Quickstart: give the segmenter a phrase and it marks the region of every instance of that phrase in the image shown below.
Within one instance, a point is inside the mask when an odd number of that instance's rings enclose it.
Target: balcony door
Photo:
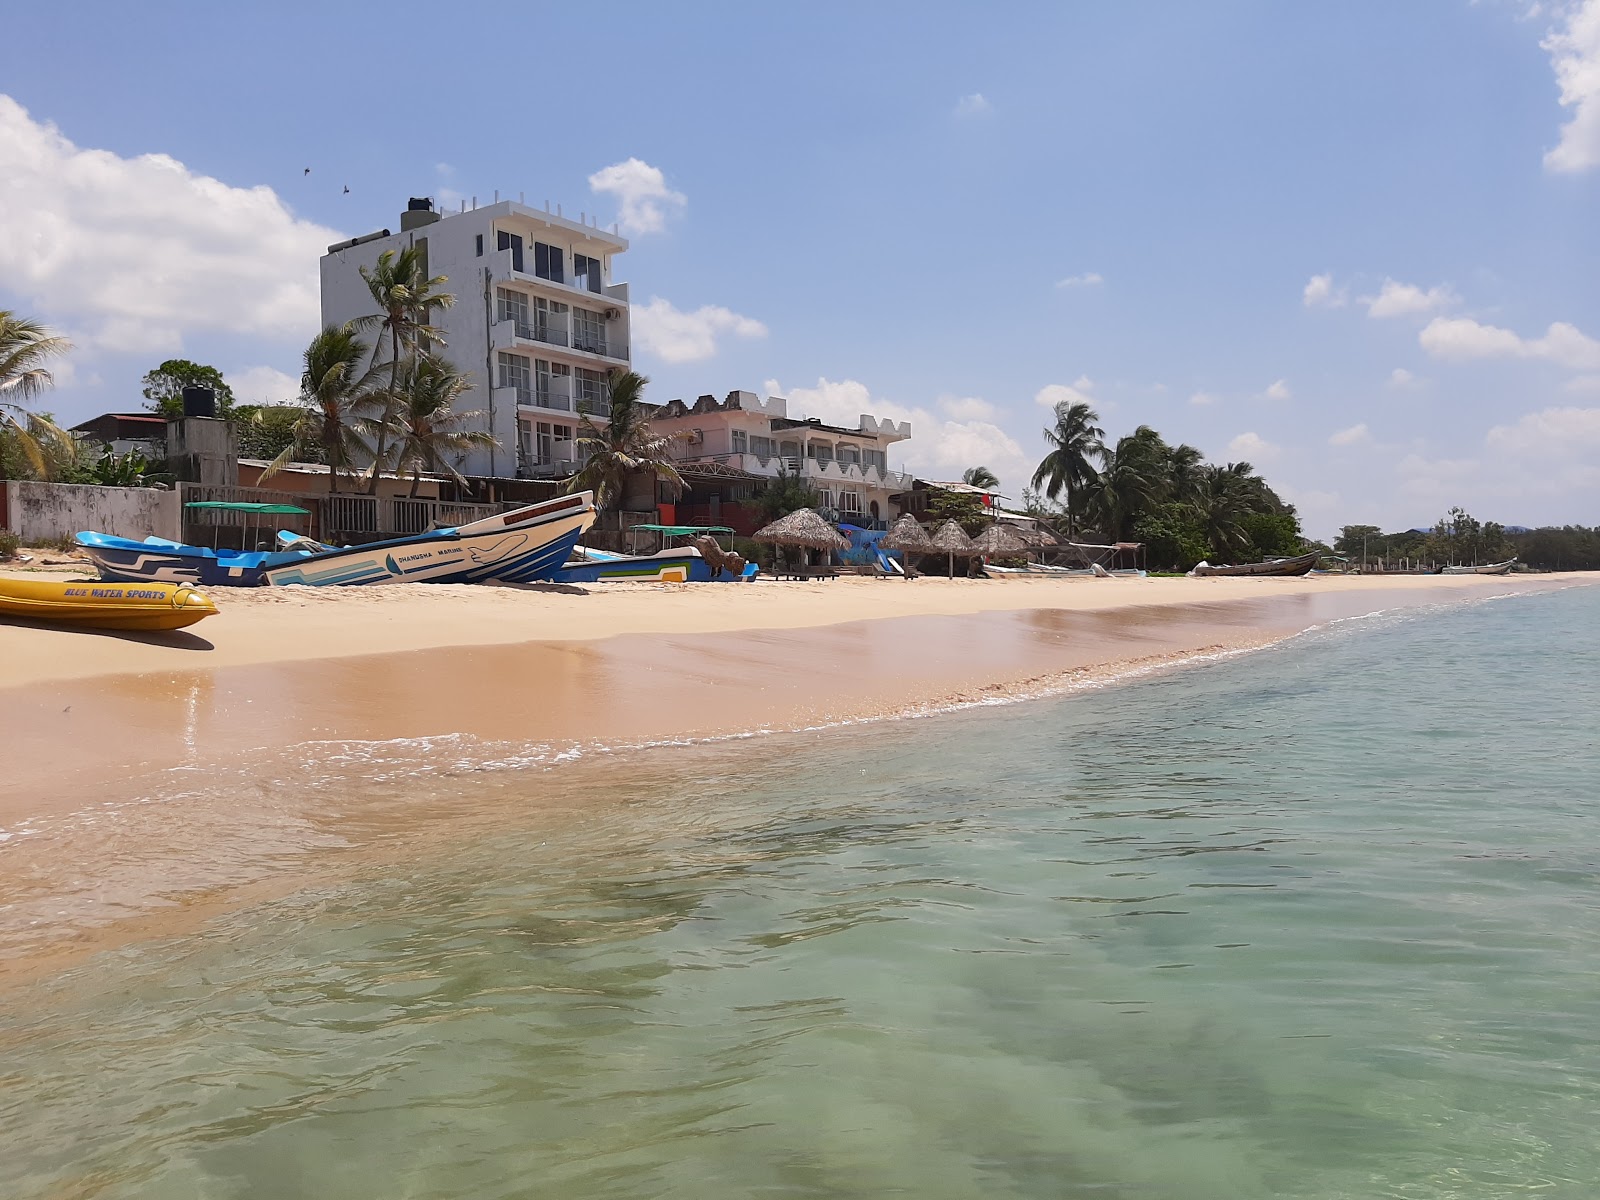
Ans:
[[[521,236],[501,230],[497,232],[497,249],[502,250],[510,249],[512,253],[512,270],[519,272],[524,271],[524,242]]]

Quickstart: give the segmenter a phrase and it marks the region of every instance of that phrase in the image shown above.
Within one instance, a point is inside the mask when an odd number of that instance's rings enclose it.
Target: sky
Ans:
[[[182,4],[24,5],[5,18],[12,52],[0,77],[0,306],[32,314],[74,341],[45,406],[65,422],[140,407],[141,374],[172,355],[219,366],[243,402],[281,401],[295,394],[300,353],[318,327],[317,260],[330,242],[396,225],[409,195],[431,195],[448,206],[520,195],[618,225],[632,246],[613,266],[633,296],[635,361],[654,401],[741,389],[789,397],[791,411],[852,424],[861,412],[913,422],[914,436],[890,460],[938,480],[987,464],[1020,499],[1056,401],[1088,398],[1112,438],[1145,423],[1219,461],[1252,461],[1321,537],[1345,524],[1428,525],[1453,504],[1509,525],[1600,521],[1600,0],[1344,0],[958,5],[930,1],[767,5]]]

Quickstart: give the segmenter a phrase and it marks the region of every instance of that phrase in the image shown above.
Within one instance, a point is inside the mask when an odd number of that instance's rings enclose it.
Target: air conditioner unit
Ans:
[[[611,308],[606,310],[604,315],[606,320],[613,320],[618,319],[621,315],[621,310],[615,308]]]

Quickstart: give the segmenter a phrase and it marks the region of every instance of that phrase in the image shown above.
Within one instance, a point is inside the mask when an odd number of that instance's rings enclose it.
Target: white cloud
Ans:
[[[958,116],[970,117],[990,113],[993,109],[992,104],[980,93],[974,93],[961,96],[957,103],[955,111]]]
[[[1559,143],[1544,156],[1544,164],[1549,171],[1580,172],[1600,165],[1600,0],[1584,0],[1567,10],[1565,27],[1552,32],[1540,45],[1549,53],[1560,92],[1560,105],[1571,110],[1570,120],[1562,127]]]
[[[1470,318],[1439,318],[1430,322],[1419,334],[1419,342],[1424,350],[1438,358],[1457,360],[1502,357],[1540,359],[1578,370],[1600,370],[1600,344],[1571,325],[1560,322],[1551,324],[1542,338],[1526,339],[1512,331],[1480,323]]]
[[[1104,282],[1103,278],[1100,274],[1093,272],[1088,272],[1081,274],[1067,277],[1058,281],[1055,286],[1059,289],[1100,285]]]
[[[1490,429],[1486,437],[1487,444],[1498,451],[1539,459],[1582,456],[1591,460],[1600,455],[1600,408],[1553,407],[1522,416],[1514,425],[1499,425]]]
[[[1401,480],[1401,491],[1406,494],[1428,500],[1456,503],[1462,501],[1464,491],[1472,488],[1481,480],[1481,464],[1475,459],[1427,459],[1418,454],[1409,454],[1397,463],[1395,469]]]
[[[1440,285],[1424,290],[1414,285],[1386,278],[1377,296],[1361,298],[1372,318],[1386,318],[1430,312],[1456,302],[1459,298],[1447,285]]]
[[[1268,442],[1254,432],[1247,431],[1237,436],[1230,441],[1227,448],[1230,459],[1234,461],[1243,460],[1255,462],[1267,462],[1277,457],[1280,452],[1280,447]]]
[[[1347,289],[1334,287],[1331,274],[1313,275],[1303,289],[1303,304],[1307,307],[1342,307],[1347,301]]]
[[[270,187],[238,188],[196,173],[168,155],[149,154],[131,158],[76,146],[50,124],[36,121],[13,99],[0,94],[0,177],[6,212],[0,223],[0,277],[5,287],[50,323],[72,329],[81,347],[139,352],[153,358],[182,351],[184,332],[221,331],[292,341],[309,340],[320,320],[318,259],[341,233],[296,217]]]
[[[721,306],[704,306],[691,312],[679,311],[667,300],[653,296],[648,304],[632,306],[632,328],[642,349],[669,363],[695,362],[711,358],[718,352],[718,338],[723,335],[745,338],[764,338],[768,331],[760,321],[741,315]]]
[[[1063,403],[1071,404],[1081,402],[1093,405],[1099,402],[1090,394],[1095,384],[1087,376],[1080,376],[1072,385],[1056,384],[1047,385],[1035,393],[1035,402],[1042,407],[1053,409],[1057,405]]]
[[[1220,398],[1217,394],[1200,391],[1196,391],[1188,397],[1188,401],[1191,405],[1198,406],[1209,406],[1215,404]]]
[[[1020,497],[1022,485],[1029,479],[1033,468],[1015,438],[988,419],[951,419],[963,412],[976,412],[988,403],[973,397],[958,400],[954,411],[946,407],[947,396],[934,403],[939,414],[925,407],[908,405],[874,396],[864,384],[854,380],[832,381],[821,377],[814,388],[784,389],[776,379],[764,382],[767,393],[788,398],[790,416],[818,417],[826,423],[854,426],[862,414],[912,423],[914,437],[891,450],[892,455],[904,454],[904,466],[925,478],[956,481],[967,468],[983,464],[997,473],[1008,496]]]
[[[241,370],[226,372],[225,379],[234,394],[237,404],[276,404],[295,401],[300,395],[300,379],[270,366],[252,366]]]
[[[1369,428],[1366,423],[1360,423],[1350,427],[1336,432],[1328,438],[1329,445],[1337,447],[1347,447],[1367,442],[1371,440]]]
[[[1418,388],[1423,382],[1408,369],[1397,367],[1389,373],[1388,384],[1392,389],[1407,390]]]
[[[1285,379],[1278,379],[1267,388],[1264,394],[1266,398],[1277,401],[1286,401],[1292,397],[1292,393]]]
[[[620,202],[619,226],[622,232],[630,236],[661,232],[665,227],[669,211],[680,211],[687,203],[686,196],[667,187],[663,172],[635,157],[631,157],[621,162],[608,166],[589,176],[588,181],[593,192],[613,194]]]
[[[998,414],[994,405],[987,401],[976,397],[941,396],[936,402],[939,412],[947,417],[956,420],[990,420]]]

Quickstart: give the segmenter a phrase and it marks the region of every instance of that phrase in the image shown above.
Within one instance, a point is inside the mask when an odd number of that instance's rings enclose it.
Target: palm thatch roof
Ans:
[[[1048,530],[1041,526],[1030,527],[1014,526],[1009,526],[1013,533],[1017,534],[1030,546],[1038,548],[1057,546],[1061,544],[1061,540]]]
[[[821,550],[848,550],[850,543],[812,508],[802,508],[762,528],[752,535],[752,540],[780,545],[801,546]]]
[[[1026,550],[1029,543],[1012,527],[996,523],[984,529],[973,541],[974,547],[985,556],[994,557],[1017,554]]]
[[[931,547],[935,551],[953,555],[970,557],[979,553],[972,540],[953,519],[947,519],[931,536]]]
[[[887,550],[902,550],[914,553],[928,552],[933,549],[931,540],[926,532],[911,513],[904,513],[878,542],[879,546]]]

